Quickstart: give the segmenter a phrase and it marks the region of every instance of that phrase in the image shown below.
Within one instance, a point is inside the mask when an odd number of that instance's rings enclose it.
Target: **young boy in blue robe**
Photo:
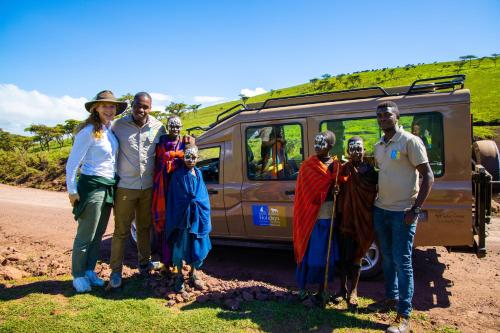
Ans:
[[[195,166],[198,159],[198,150],[196,146],[190,145],[185,148],[184,155],[184,165],[173,173],[169,189],[167,201],[166,237],[168,242],[172,245],[172,261],[179,273],[176,279],[174,288],[177,293],[184,289],[184,279],[182,273],[183,261],[192,267],[188,278],[195,288],[204,289],[204,284],[197,274],[197,270],[201,267],[211,248],[211,244],[209,236],[211,229],[210,206],[209,195],[200,170]]]

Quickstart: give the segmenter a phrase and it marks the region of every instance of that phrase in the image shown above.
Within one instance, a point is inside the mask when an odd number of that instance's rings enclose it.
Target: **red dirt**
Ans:
[[[415,285],[414,307],[416,311],[425,313],[430,319],[431,327],[417,327],[417,331],[444,325],[456,327],[464,332],[500,332],[500,234],[500,218],[494,218],[489,227],[488,252],[486,258],[478,259],[473,252],[447,252],[443,247],[426,247],[416,249],[414,255]],[[76,224],[72,217],[70,206],[65,193],[0,185],[0,280],[7,269],[16,276],[45,275],[50,277],[70,273],[70,255]],[[270,299],[287,299],[288,293],[283,294],[284,287],[295,287],[293,252],[215,247],[210,254],[203,269],[205,278],[214,292],[207,294],[204,300],[221,297],[220,303],[229,308],[236,306],[234,300],[263,297]],[[101,257],[102,262],[97,269],[103,277],[109,276],[109,250],[113,224],[111,219],[102,244]],[[381,278],[373,281],[361,281],[358,295],[377,299],[383,296],[383,284]],[[176,299],[169,290],[170,281],[156,282],[150,279],[147,283],[160,296],[166,298],[169,305],[173,305]],[[136,272],[134,263],[136,259],[133,248],[128,248],[126,276]],[[191,291],[189,297],[201,297],[203,293]],[[223,299],[228,290],[232,297]],[[389,319],[381,316],[380,321],[385,322]],[[180,294],[179,301],[185,301]]]

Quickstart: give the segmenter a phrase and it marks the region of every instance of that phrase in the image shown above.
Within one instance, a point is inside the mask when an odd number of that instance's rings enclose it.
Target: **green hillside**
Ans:
[[[471,105],[474,121],[482,121],[487,122],[500,121],[500,72],[500,63],[498,68],[492,59],[487,58],[480,60],[473,60],[469,65],[469,61],[464,65],[458,61],[428,64],[408,65],[403,67],[372,70],[349,74],[333,76],[327,79],[319,78],[315,81],[295,86],[273,90],[267,93],[249,98],[246,103],[262,102],[269,98],[283,97],[304,94],[316,93],[373,86],[391,87],[409,85],[417,79],[449,75],[460,73],[467,75],[465,87],[471,90],[472,101]],[[219,113],[241,102],[241,100],[236,100],[201,109],[195,114],[187,114],[184,120],[185,128],[208,125],[214,121]],[[474,128],[475,135],[485,138],[491,138],[495,136],[494,132],[495,128],[485,126]]]
[[[262,102],[268,98],[272,98],[374,86],[389,87],[407,85],[418,79],[462,73],[467,75],[465,87],[471,90],[472,101],[471,105],[474,121],[491,122],[500,122],[500,64],[497,68],[495,61],[489,58],[483,58],[464,63],[459,61],[428,64],[408,65],[402,67],[371,70],[348,74],[342,74],[334,76],[324,75],[320,78],[311,78],[310,82],[295,86],[273,90],[267,93],[249,98],[246,103]],[[0,149],[0,183],[17,184],[47,189],[65,190],[65,164],[71,148],[71,140],[66,140],[61,148],[56,142],[50,142],[50,152],[44,151],[37,145],[26,151],[20,148],[13,149],[6,151]],[[195,126],[206,126],[214,122],[218,114],[242,101],[235,100],[187,113],[183,114],[184,129]],[[474,135],[480,138],[493,138],[498,141],[500,126],[474,126]],[[15,140],[19,141],[19,137],[11,136]]]

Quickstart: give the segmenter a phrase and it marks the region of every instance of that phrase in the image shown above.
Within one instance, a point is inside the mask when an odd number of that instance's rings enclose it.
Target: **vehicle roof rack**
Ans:
[[[241,109],[235,112],[239,112],[241,110],[245,110],[247,109],[246,105],[240,103],[224,111],[217,116],[215,124],[216,123],[221,122],[230,117],[234,116],[237,113],[234,113],[223,118],[222,116],[228,113],[238,107],[242,107],[243,109],[239,108]]]
[[[390,96],[384,88],[377,86],[371,86],[373,87],[350,89],[330,92],[289,96],[267,99],[260,108],[267,108],[308,104],[320,103],[344,100],[362,99],[363,98],[375,97]]]
[[[248,109],[246,105],[239,103],[222,112],[222,113],[218,114],[215,122],[205,127],[199,126],[192,127],[187,129],[188,134],[189,136],[191,132],[195,130],[207,131],[215,126],[220,123],[236,115],[237,114],[250,109]],[[232,113],[230,113],[230,112],[237,108],[239,107],[240,108]],[[224,117],[222,116],[227,115]]]
[[[464,82],[467,75],[461,74],[456,74],[458,75],[453,75],[420,79],[413,82],[406,93],[407,94],[414,94],[423,92],[427,92],[429,91],[421,91],[430,89],[433,91],[437,90],[450,89],[455,89],[455,86],[460,85],[462,90],[464,87]],[[433,82],[426,84],[421,84],[417,85],[417,83],[426,82],[430,81],[438,81],[440,82]],[[447,80],[445,81],[440,81],[441,80]]]
[[[309,94],[272,98],[268,99],[260,103],[244,104],[240,103],[233,106],[218,115],[215,122],[205,127],[199,126],[192,127],[187,129],[188,135],[192,131],[197,130],[206,131],[242,112],[281,107],[330,102],[347,100],[351,100],[380,97],[419,94],[433,92],[437,90],[452,89],[459,85],[462,90],[464,87],[464,82],[467,75],[461,74],[429,78],[415,80],[406,91],[404,87],[397,87],[385,89],[379,86],[375,86],[364,88],[359,88],[328,92],[323,93]],[[431,83],[419,84],[423,82],[429,82]]]

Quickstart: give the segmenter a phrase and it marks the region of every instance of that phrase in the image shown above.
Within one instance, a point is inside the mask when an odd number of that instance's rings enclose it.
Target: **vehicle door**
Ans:
[[[222,184],[223,174],[223,163],[219,162],[223,160],[224,148],[224,143],[214,144],[199,147],[199,157],[197,165],[201,172],[209,194],[211,208],[212,236],[228,235],[228,231],[224,201],[224,189]]]
[[[242,125],[242,148],[245,153],[244,171],[242,189],[242,208],[246,234],[249,239],[262,240],[288,241],[292,239],[293,211],[295,184],[300,166],[304,159],[306,146],[304,142],[307,128],[305,118],[297,119],[261,122]]]

